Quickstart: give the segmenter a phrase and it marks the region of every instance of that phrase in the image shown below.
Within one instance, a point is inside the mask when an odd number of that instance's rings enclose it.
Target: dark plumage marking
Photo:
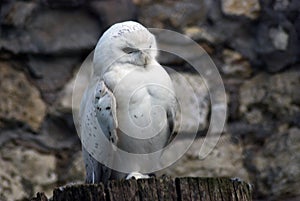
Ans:
[[[134,115],[134,118],[137,118],[137,115]]]
[[[109,110],[112,108],[110,107],[109,106],[104,109]]]

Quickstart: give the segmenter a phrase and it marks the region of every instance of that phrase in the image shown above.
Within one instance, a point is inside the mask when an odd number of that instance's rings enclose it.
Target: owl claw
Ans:
[[[138,172],[131,172],[131,173],[127,175],[126,180],[133,179],[137,179],[135,180],[142,179],[148,179],[151,177],[148,175],[144,175]]]

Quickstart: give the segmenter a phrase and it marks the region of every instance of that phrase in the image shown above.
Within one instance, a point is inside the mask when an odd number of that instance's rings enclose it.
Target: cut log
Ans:
[[[102,184],[88,185],[87,184],[68,186],[54,189],[52,201],[133,201],[251,201],[252,197],[251,186],[245,182],[227,178],[195,178],[189,177],[172,179],[168,177],[162,178],[155,178],[135,180],[134,179],[128,180],[118,180],[110,181],[106,187]],[[31,199],[31,201],[51,201],[42,193],[37,193],[37,196]]]

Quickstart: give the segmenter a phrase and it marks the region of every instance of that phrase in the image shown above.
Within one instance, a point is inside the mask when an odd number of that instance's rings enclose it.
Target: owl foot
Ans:
[[[131,172],[131,173],[127,175],[126,180],[130,179],[134,178],[132,179],[138,179],[136,180],[141,179],[148,179],[151,177],[148,175],[144,175],[138,172]]]

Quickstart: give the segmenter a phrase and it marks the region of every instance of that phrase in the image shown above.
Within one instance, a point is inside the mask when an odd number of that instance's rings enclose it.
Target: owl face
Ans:
[[[94,73],[97,75],[101,75],[109,68],[113,65],[131,65],[143,68],[147,67],[151,62],[155,61],[157,54],[157,47],[156,43],[155,36],[152,34],[144,27],[140,24],[136,22],[129,21],[127,22],[119,23],[114,25],[107,30],[100,39],[95,49],[94,58]]]
[[[123,37],[119,39],[115,48],[115,52],[120,52],[118,53],[122,56],[117,61],[123,64],[130,64],[142,67],[145,67],[152,62],[156,58],[157,54],[155,37],[147,30],[139,30],[141,31],[137,31],[130,33],[125,34],[124,37]]]

